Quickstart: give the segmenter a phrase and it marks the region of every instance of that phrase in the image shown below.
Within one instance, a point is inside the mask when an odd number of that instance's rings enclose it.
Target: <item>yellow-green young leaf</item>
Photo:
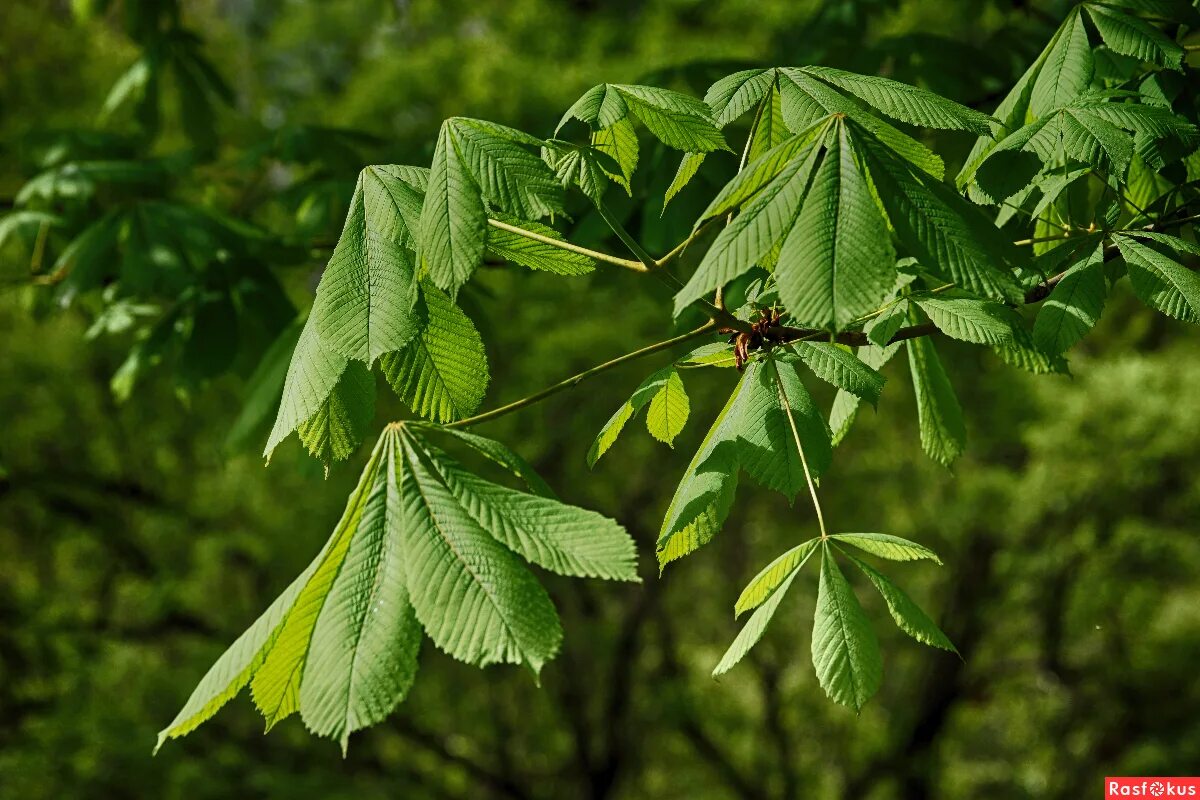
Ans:
[[[292,583],[272,604],[226,651],[205,674],[173,721],[159,733],[155,753],[168,738],[179,738],[189,733],[211,717],[246,686],[271,649],[280,626],[312,572],[322,561],[323,553],[307,570],[295,579]]]
[[[857,558],[847,554],[848,558],[863,572],[882,595],[891,615],[899,628],[918,641],[931,646],[957,653],[957,649],[931,618],[904,592],[879,572]]]
[[[887,226],[857,165],[846,126],[838,124],[793,228],[785,240],[774,271],[780,296],[796,324],[822,329],[843,330],[865,314],[877,308],[896,282],[895,256]]]
[[[546,592],[515,555],[473,519],[436,472],[428,454],[421,452],[410,438],[405,440],[395,502],[402,512],[403,545],[406,556],[407,583],[413,606],[424,630],[441,650],[462,661],[479,666],[495,663],[527,664],[535,674],[557,653],[563,635],[558,616]]]
[[[293,603],[291,609],[282,623],[263,662],[255,672],[250,684],[254,702],[266,720],[268,730],[280,721],[299,709],[301,684],[313,640],[313,631],[354,538],[362,532],[382,523],[386,505],[386,460],[390,449],[389,436],[380,439],[341,518],[319,561]]]
[[[819,539],[812,539],[785,552],[770,563],[753,578],[743,590],[735,604],[735,616],[739,616],[744,612],[758,607],[771,596],[779,585],[792,576],[811,556],[819,543]]]
[[[822,548],[822,559],[811,646],[812,659],[820,685],[831,699],[859,711],[880,686],[882,678],[882,659],[877,639],[851,587],[836,564],[828,546]]]
[[[349,457],[359,446],[366,434],[374,417],[375,403],[375,378],[369,368],[360,361],[350,361],[332,391],[313,415],[299,425],[297,429],[300,440],[311,455],[326,464]]]
[[[384,167],[368,167],[360,173],[343,230],[322,277],[310,315],[324,344],[346,357],[370,364],[382,353],[401,348],[415,336],[421,325],[413,253],[413,237],[401,208],[407,208],[420,201],[420,192],[399,177],[400,173]]]
[[[591,136],[592,147],[611,158],[619,166],[620,171],[615,173],[603,167],[605,174],[626,189],[631,196],[631,184],[632,176],[637,167],[639,158],[639,144],[636,130],[629,118],[621,118],[610,125],[593,132]]]
[[[719,367],[724,368],[736,366],[736,357],[732,346],[723,342],[717,342],[699,346],[681,358],[676,361],[676,366],[685,368],[698,367]]]
[[[491,224],[488,230],[487,249],[495,255],[525,267],[567,276],[585,275],[595,269],[595,262],[587,256],[530,238],[517,232]],[[562,241],[562,235],[554,229],[536,222],[521,220],[505,215],[498,222],[558,241]]]
[[[671,369],[666,381],[651,400],[647,412],[646,422],[648,430],[653,437],[671,446],[674,439],[682,430],[688,418],[690,407],[689,399],[681,378],[677,371]]]
[[[739,632],[734,641],[712,672],[714,679],[732,669],[761,638],[799,570],[794,568],[782,581],[763,604],[757,608]]]
[[[489,382],[488,362],[481,337],[471,320],[444,294],[430,284],[422,284],[422,291],[428,314],[428,321],[420,335],[403,350],[385,355],[380,363],[385,377],[400,398],[404,400],[416,414],[436,422],[448,422],[464,418],[477,409]]]
[[[962,452],[965,446],[966,430],[961,408],[953,389],[932,344],[926,336],[909,340],[906,344],[917,403],[919,425],[922,447],[929,456],[942,465],[949,466]]]
[[[926,559],[942,564],[938,556],[931,550],[911,541],[893,535],[878,533],[840,533],[831,535],[830,538],[853,546],[868,553],[893,561],[908,561]]]
[[[593,467],[598,460],[607,452],[616,441],[625,425],[634,414],[649,403],[668,382],[674,371],[671,367],[666,367],[651,374],[636,388],[630,398],[621,405],[600,430],[588,451],[587,458],[589,467]]]

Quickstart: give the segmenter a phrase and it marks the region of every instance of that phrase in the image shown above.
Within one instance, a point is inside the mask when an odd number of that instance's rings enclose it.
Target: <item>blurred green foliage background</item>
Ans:
[[[742,584],[784,547],[814,533],[808,507],[744,487],[728,527],[711,546],[656,578],[651,547],[674,483],[730,386],[729,374],[688,373],[694,417],[675,451],[635,433],[589,473],[583,457],[593,433],[654,364],[642,363],[485,428],[527,456],[565,499],[619,518],[643,546],[643,586],[545,579],[564,618],[565,648],[537,685],[518,668],[468,669],[426,646],[414,691],[390,721],[353,738],[347,759],[292,718],[267,735],[244,697],[196,733],[150,757],[156,731],[168,722],[209,664],[310,559],[336,520],[363,455],[328,476],[291,441],[265,469],[258,454],[265,431],[245,414],[254,360],[215,379],[181,380],[168,370],[146,370],[122,402],[109,387],[132,342],[129,329],[97,333],[86,302],[63,311],[19,277],[29,253],[0,250],[0,420],[0,796],[16,798],[792,798],[1099,798],[1103,775],[1187,774],[1200,758],[1200,539],[1197,535],[1200,457],[1200,344],[1182,327],[1116,296],[1067,377],[1036,378],[947,342],[943,349],[969,419],[971,449],[951,475],[922,456],[904,361],[893,364],[879,413],[864,412],[822,484],[828,514],[849,530],[879,526],[937,549],[946,567],[901,566],[899,578],[959,646],[963,659],[916,645],[889,625],[879,626],[888,665],[883,689],[859,717],[825,700],[807,653],[813,591],[794,591],[752,657],[717,684],[708,674],[737,629],[730,610]],[[652,2],[199,0],[182,3],[183,18],[233,92],[181,194],[314,246],[277,273],[293,305],[303,310],[322,267],[319,239],[336,236],[357,169],[368,162],[426,163],[440,119],[456,114],[484,117],[546,135],[579,92],[600,81],[659,82],[701,94],[712,78],[745,65],[820,63],[914,82],[989,111],[1063,18],[1064,3],[1014,0],[656,0]],[[124,130],[129,119],[97,118],[111,86],[140,54],[118,12],[87,1],[9,0],[0,17],[0,200],[10,205],[48,131]],[[561,280],[492,268],[466,300],[487,341],[494,377],[486,405],[495,405],[669,333],[667,292],[625,273]],[[722,176],[690,188],[661,220],[656,206],[632,224],[652,252],[667,250]],[[161,136],[146,146],[163,155],[187,146],[194,131],[166,85]],[[678,163],[669,153],[646,149],[638,193],[659,197]],[[939,144],[952,161],[971,141],[951,136]],[[887,617],[878,597],[862,593],[869,615]],[[400,405],[381,400],[378,422],[397,417]],[[579,240],[599,235],[580,218]]]

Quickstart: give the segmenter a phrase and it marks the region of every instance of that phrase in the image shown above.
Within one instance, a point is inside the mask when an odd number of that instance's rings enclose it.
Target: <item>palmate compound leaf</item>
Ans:
[[[278,414],[263,454],[269,460],[279,443],[294,431],[299,430],[301,438],[311,454],[327,463],[332,459],[344,459],[356,449],[374,415],[374,378],[364,363],[347,359],[325,345],[318,334],[315,321],[311,316],[305,324],[293,353],[286,377]]]
[[[360,173],[343,230],[320,282],[310,315],[324,344],[344,356],[371,365],[382,353],[402,348],[416,335],[421,323],[410,228],[414,207],[421,202],[422,189],[405,180],[405,168],[373,165]]]
[[[859,711],[880,686],[882,678],[882,658],[877,639],[852,588],[836,564],[828,545],[822,547],[820,577],[811,646],[812,659],[820,685],[831,699]]]
[[[350,733],[384,719],[404,697],[414,678],[422,628],[443,650],[470,664],[525,663],[536,672],[557,650],[562,633],[552,603],[518,556],[558,573],[637,581],[634,543],[620,526],[596,513],[564,505],[553,499],[504,488],[470,474],[425,440],[426,428],[391,425],[384,431],[334,532],[315,560],[211,668],[175,719],[159,736],[159,744],[192,731],[248,685],[269,726],[297,711],[312,732],[341,740],[344,749]],[[474,437],[473,446],[512,463],[502,444],[481,445],[482,437]]]
[[[1151,24],[1137,17],[1098,3],[1088,3],[1084,7],[1104,42],[1114,51],[1133,58],[1177,70],[1182,68],[1184,49]]]
[[[796,440],[798,435],[810,471],[815,479],[827,469],[831,460],[830,432],[791,360],[770,355],[748,364],[738,384],[702,442],[680,482],[666,514],[656,546],[660,567],[689,553],[711,540],[721,527],[732,503],[739,471],[744,471],[760,485],[782,493],[790,499],[805,486],[804,468]]]
[[[481,120],[456,117],[443,122],[435,150],[422,209],[418,239],[423,269],[437,286],[453,295],[471,276],[482,261],[487,233],[487,205],[523,219],[533,220],[562,211],[563,186],[547,164],[529,150],[544,145],[542,141],[514,129]]]
[[[484,396],[489,380],[488,363],[482,339],[471,320],[442,292],[428,283],[423,283],[421,289],[427,311],[427,322],[420,334],[405,349],[384,355],[380,363],[383,374],[398,396],[405,401],[416,414],[436,422],[448,422],[464,418],[476,409]]]

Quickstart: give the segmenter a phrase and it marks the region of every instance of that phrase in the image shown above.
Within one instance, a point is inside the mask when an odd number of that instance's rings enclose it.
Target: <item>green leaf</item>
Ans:
[[[757,608],[740,631],[733,642],[712,672],[714,678],[726,673],[736,665],[761,638],[799,570],[798,566],[787,575],[764,603]]]
[[[443,123],[434,153],[429,181],[422,209],[419,234],[419,250],[424,270],[438,287],[453,293],[468,280],[482,261],[487,233],[487,218],[480,187],[466,165],[454,139],[451,125],[449,121]]]
[[[880,112],[897,120],[922,127],[970,131],[980,135],[989,135],[991,128],[992,118],[931,92],[906,84],[880,77],[856,74],[826,67],[808,66],[802,70],[858,97]]]
[[[859,711],[870,697],[878,690],[882,680],[882,659],[877,639],[851,587],[837,566],[828,547],[823,547],[819,587],[814,619],[811,650],[813,663],[821,686],[833,701]]]
[[[556,612],[544,590],[515,554],[564,574],[638,581],[634,542],[616,523],[592,512],[492,484],[468,473],[422,438],[430,427],[393,424],[384,430],[332,536],[312,563],[210,670],[175,719],[159,736],[159,742],[191,732],[248,684],[269,726],[298,710],[306,726],[315,733],[340,739],[344,750],[350,733],[384,719],[406,695],[415,675],[422,629],[443,649],[466,663],[525,662],[536,672],[557,650],[562,635]],[[500,443],[456,431],[446,431],[520,474],[529,466]]]
[[[596,156],[596,152],[591,149],[569,145],[554,140],[546,143],[542,151],[543,160],[555,171],[556,177],[564,187],[575,186],[594,203],[599,203],[607,186],[608,176]]]
[[[333,461],[348,458],[364,439],[374,417],[375,405],[375,380],[371,370],[359,361],[350,361],[329,394],[314,414],[297,426],[298,437],[311,455],[327,465]]]
[[[422,451],[429,456],[441,480],[473,520],[508,548],[530,562],[562,575],[639,582],[635,545],[623,528],[614,521],[595,512],[566,505],[551,497],[531,495],[489,482],[471,474],[443,453],[422,440],[420,444]]]
[[[420,335],[403,350],[385,355],[381,361],[383,374],[396,393],[416,414],[436,422],[448,422],[464,418],[476,410],[484,395],[489,381],[488,363],[482,340],[473,323],[447,296],[429,284],[422,284],[422,294],[428,310],[428,321]]]
[[[797,341],[790,347],[818,377],[836,387],[868,401],[873,407],[877,404],[886,379],[877,371],[868,366],[846,347],[830,343]]]
[[[851,545],[865,552],[893,561],[910,561],[926,559],[941,565],[942,561],[933,551],[919,544],[894,535],[878,533],[840,533],[830,535],[831,539]]]
[[[1034,119],[1041,117],[1051,110],[1065,105],[1085,92],[1091,82],[1094,67],[1091,47],[1080,10],[1076,8],[1070,14],[1060,29],[1043,65],[1034,81],[1029,101],[1029,111]]]
[[[813,143],[825,129],[825,123],[819,123],[798,134],[790,137],[757,158],[750,161],[744,169],[735,175],[717,195],[697,220],[696,228],[707,220],[737,211],[754,198],[786,168],[798,158],[802,158]]]
[[[893,618],[900,629],[918,641],[930,646],[958,653],[957,649],[931,618],[905,593],[875,569],[858,559],[847,554],[848,558],[864,573],[881,594]]]
[[[591,138],[592,145],[595,149],[613,160],[620,168],[620,172],[614,172],[607,168],[602,167],[607,176],[625,188],[631,197],[631,180],[639,160],[639,144],[636,131],[632,123],[625,117],[610,125],[593,132]]]
[[[860,397],[844,390],[839,390],[832,405],[829,417],[829,426],[832,432],[832,445],[836,446],[848,433],[856,417],[860,402]],[[876,370],[881,369],[901,347],[901,342],[883,347],[872,345],[860,347],[857,352],[857,356],[864,365]]]
[[[664,211],[670,202],[691,180],[697,173],[706,157],[706,153],[685,153],[682,158],[672,181],[665,192],[663,206]]]
[[[803,566],[815,551],[821,540],[814,538],[787,551],[775,559],[757,574],[744,588],[735,605],[735,616],[758,607],[768,600],[779,586]]]
[[[870,320],[864,327],[864,331],[869,341],[880,347],[886,347],[892,339],[908,320],[909,305],[907,300],[900,300],[893,303],[877,316]]]
[[[487,249],[495,255],[525,267],[566,276],[585,275],[595,269],[595,262],[588,256],[551,245],[490,224],[487,235]],[[563,237],[558,231],[540,223],[505,216],[499,221],[553,240],[562,241]]]
[[[1188,322],[1200,322],[1200,276],[1157,250],[1139,242],[1129,236],[1119,235],[1113,237],[1126,263],[1131,284],[1135,294],[1145,303],[1167,315]]]
[[[656,548],[660,570],[668,563],[684,556],[710,541],[720,529],[731,507],[737,483],[737,465],[732,448],[737,436],[750,384],[747,373],[743,373],[725,405],[714,421],[688,466],[671,500],[657,542]]]
[[[1062,354],[1085,336],[1096,324],[1103,310],[1107,293],[1107,284],[1104,273],[1103,245],[1099,243],[1093,248],[1080,248],[1072,258],[1062,277],[1042,306],[1036,318],[1033,330],[1033,340],[1039,348],[1054,354]]]
[[[666,367],[651,374],[636,388],[630,398],[621,405],[600,430],[592,444],[587,455],[588,467],[594,467],[595,463],[607,452],[616,441],[626,424],[636,412],[651,402],[667,385],[672,375],[676,375],[672,367]]]
[[[677,316],[691,304],[749,270],[791,229],[805,194],[818,152],[816,147],[792,159],[719,234],[688,282],[675,296],[675,312]]]
[[[671,368],[665,382],[651,400],[648,408],[646,420],[648,431],[656,439],[670,445],[682,430],[689,416],[690,404],[682,379],[677,371]]]
[[[846,126],[839,124],[793,227],[784,242],[775,271],[780,296],[797,324],[842,330],[878,306],[895,284],[895,256],[886,225],[855,162]]]
[[[768,97],[763,100],[751,133],[747,153],[748,161],[752,162],[783,142],[791,135],[783,118],[781,96],[777,88],[773,86]]]
[[[740,417],[740,427],[735,449],[737,462],[759,485],[783,493],[790,501],[806,484],[804,461],[814,479],[825,472],[832,460],[831,435],[825,420],[800,378],[793,363],[769,356],[746,367],[745,374],[749,385]]]
[[[925,336],[908,340],[907,349],[917,403],[920,432],[923,449],[932,459],[948,467],[962,452],[965,446],[966,430],[961,408],[953,389],[931,342]]]
[[[354,539],[385,523],[386,497],[386,463],[391,451],[391,437],[381,437],[333,534],[315,563],[310,567],[307,579],[275,633],[261,664],[255,671],[250,683],[254,703],[266,720],[268,730],[280,721],[300,709],[301,696],[300,689],[314,642],[313,632]]]
[[[1090,17],[1104,41],[1112,50],[1135,59],[1178,70],[1182,69],[1184,50],[1155,27],[1139,18],[1102,5],[1088,4],[1087,9]]]
[[[483,120],[455,117],[447,121],[453,142],[464,166],[469,170],[484,199],[491,205],[523,219],[536,219],[563,211],[563,187],[543,160],[525,148],[542,147],[543,142],[520,131]]]
[[[430,426],[430,430],[449,436],[469,446],[482,455],[520,479],[532,493],[549,498],[556,498],[555,493],[526,460],[501,442],[465,431],[460,429]]]
[[[675,362],[677,366],[686,368],[695,367],[736,367],[736,357],[732,346],[724,342],[715,342],[699,346]]]
[[[437,474],[428,454],[417,450],[414,442],[405,440],[395,502],[400,511],[408,588],[418,620],[439,649],[466,663],[481,666],[493,663],[527,664],[536,674],[557,652],[563,635],[556,611],[544,589],[513,552],[491,535],[472,517]]]
[[[305,422],[319,413],[326,404],[348,367],[349,361],[324,345],[317,332],[315,322],[310,318],[303,328],[289,364],[277,417],[264,451],[264,457],[269,459],[279,443]],[[351,386],[357,382],[350,380]]]
[[[1014,330],[1021,322],[1012,309],[994,301],[979,299],[961,292],[951,290],[946,292],[924,296],[917,295],[912,298],[938,327],[944,333],[953,338],[977,344],[1002,345],[1011,344],[1015,338]]]
[[[706,93],[704,101],[711,110],[714,120],[718,127],[723,128],[755,107],[766,97],[776,80],[776,70],[762,68],[741,71],[725,77],[712,84]]]
[[[681,151],[705,153],[728,148],[723,136],[713,120],[708,106],[701,100],[676,92],[651,86],[629,85],[611,85],[625,101],[631,113],[641,121],[654,136],[668,146]]]
[[[1004,300],[1021,301],[1023,295],[1013,276],[1006,268],[1006,256],[1011,247],[980,211],[943,184],[933,180],[926,173],[912,169],[870,134],[856,132],[854,141],[860,148],[879,196],[900,242],[921,265],[948,281],[982,295]]]

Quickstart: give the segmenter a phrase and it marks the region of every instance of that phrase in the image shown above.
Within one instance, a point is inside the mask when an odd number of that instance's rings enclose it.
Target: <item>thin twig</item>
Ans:
[[[689,332],[642,348],[598,365],[552,385],[540,391],[492,410],[443,426],[449,428],[466,427],[479,424],[505,415],[538,402],[561,391],[572,388],[583,381],[629,362],[670,348],[676,345],[715,331],[716,323],[709,321],[700,327]]]
[[[819,527],[821,540],[826,541],[828,537],[822,510],[804,450],[777,366],[775,372],[775,380],[782,408],[787,416],[795,441],[800,458],[806,481],[814,507]]]

